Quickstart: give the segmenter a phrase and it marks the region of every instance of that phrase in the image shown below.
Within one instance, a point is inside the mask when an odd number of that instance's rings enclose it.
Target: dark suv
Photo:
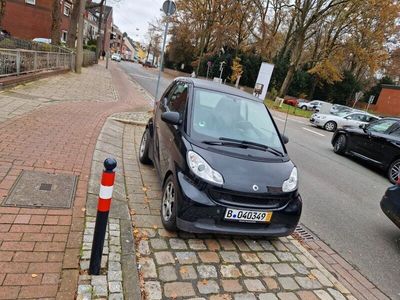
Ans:
[[[163,194],[161,202],[161,216],[164,227],[168,230],[182,230],[197,233],[213,232],[217,233],[274,236],[285,236],[293,232],[299,220],[302,208],[302,202],[298,190],[297,169],[289,158],[284,145],[287,138],[280,134],[267,108],[259,99],[239,90],[208,81],[190,78],[178,78],[169,87],[156,105],[154,117],[150,119],[143,135],[139,151],[139,158],[142,163],[154,163],[163,185]]]
[[[398,181],[400,173],[400,118],[385,118],[366,125],[363,124],[358,127],[346,127],[337,130],[333,136],[332,143],[335,152],[339,154],[349,154],[360,158],[380,168],[386,172],[389,180],[394,184]]]

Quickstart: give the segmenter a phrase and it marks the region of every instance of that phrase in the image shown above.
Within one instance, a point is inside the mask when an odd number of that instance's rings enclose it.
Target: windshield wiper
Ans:
[[[284,155],[282,152],[272,147],[266,145],[253,142],[228,138],[222,137],[221,136],[217,142],[217,140],[209,141],[203,141],[203,143],[216,146],[231,146],[243,148],[249,148],[267,151],[276,155],[279,156],[283,157]]]

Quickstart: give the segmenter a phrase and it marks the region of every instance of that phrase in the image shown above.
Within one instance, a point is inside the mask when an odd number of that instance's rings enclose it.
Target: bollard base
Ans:
[[[101,262],[103,251],[105,237],[107,228],[108,218],[109,212],[104,212],[98,211],[97,213],[93,241],[91,255],[89,270],[89,275],[99,275],[101,267]]]

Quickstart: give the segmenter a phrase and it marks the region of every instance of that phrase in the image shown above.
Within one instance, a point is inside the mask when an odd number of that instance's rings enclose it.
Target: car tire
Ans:
[[[175,180],[173,175],[171,173],[167,179],[164,184],[163,189],[161,203],[161,217],[162,223],[164,227],[167,231],[177,231],[176,218],[177,206],[179,194],[178,187]]]
[[[303,106],[305,105],[301,106],[302,111],[303,110],[307,110],[307,106]]]
[[[396,159],[398,160],[393,161],[389,167],[387,173],[389,181],[393,184],[396,184],[398,181],[400,174],[400,159]],[[397,172],[397,176],[396,178],[396,174]]]
[[[149,157],[149,145],[150,147],[149,140],[150,140],[149,135],[149,130],[147,127],[143,134],[139,148],[139,161],[143,164],[147,164],[145,165],[151,164],[151,161]]]
[[[335,131],[337,127],[337,123],[333,121],[329,121],[324,125],[324,129],[328,131],[333,132]]]
[[[333,149],[334,152],[341,155],[345,153],[347,144],[347,139],[345,135],[344,134],[340,134],[335,140],[334,142]]]

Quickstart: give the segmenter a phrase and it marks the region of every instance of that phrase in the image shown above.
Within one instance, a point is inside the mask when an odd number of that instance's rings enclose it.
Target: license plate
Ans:
[[[224,218],[225,220],[229,220],[241,222],[248,222],[255,223],[257,222],[266,223],[270,222],[272,216],[272,212],[258,211],[253,211],[234,209],[229,209],[229,207],[226,211]]]

